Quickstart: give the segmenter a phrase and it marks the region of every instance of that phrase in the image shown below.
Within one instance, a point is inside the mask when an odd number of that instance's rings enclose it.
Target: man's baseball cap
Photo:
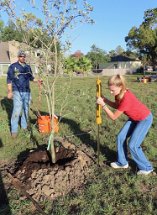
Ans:
[[[19,50],[17,54],[17,57],[23,56],[26,57],[26,55],[24,51],[23,50]]]

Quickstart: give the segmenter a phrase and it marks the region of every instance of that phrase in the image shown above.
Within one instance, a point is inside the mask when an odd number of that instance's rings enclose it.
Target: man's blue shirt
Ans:
[[[7,78],[7,84],[12,83],[12,89],[13,91],[26,92],[30,92],[30,83],[28,83],[34,79],[34,78],[32,74],[32,71],[30,66],[26,64],[24,66],[19,63],[20,62],[16,62],[12,64],[11,64],[8,69]]]

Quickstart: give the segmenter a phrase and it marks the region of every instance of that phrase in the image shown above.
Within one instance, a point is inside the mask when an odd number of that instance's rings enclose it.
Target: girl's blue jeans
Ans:
[[[28,115],[30,100],[30,92],[22,92],[14,91],[13,94],[13,110],[11,120],[11,132],[13,133],[17,133],[18,131],[18,125],[20,117],[21,115],[21,127],[24,129],[28,128],[27,127]]]
[[[130,138],[128,142],[128,146],[130,150],[131,155],[133,159],[136,163],[139,170],[143,170],[148,171],[153,169],[153,168],[151,164],[147,159],[143,151],[142,152],[141,144],[143,141],[153,121],[153,117],[152,114],[148,114],[150,115],[144,120],[140,121],[133,121],[130,119],[128,120],[120,131],[117,137],[117,143],[118,159],[118,163],[121,165],[125,165],[128,163],[127,158],[127,139]]]

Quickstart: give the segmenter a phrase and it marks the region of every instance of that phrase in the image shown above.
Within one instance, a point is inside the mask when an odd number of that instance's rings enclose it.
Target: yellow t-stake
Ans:
[[[101,105],[97,104],[96,111],[96,122],[99,126],[102,122],[101,111]],[[96,97],[98,97],[96,98],[101,97],[101,80],[98,78],[96,82],[96,90],[97,88],[96,93]]]
[[[98,126],[97,141],[97,150],[98,164],[99,166],[99,161],[100,149],[100,145],[99,130],[100,129],[99,126],[101,124],[102,124],[101,110],[101,108],[102,110],[101,105],[97,104],[96,109],[96,123]],[[97,99],[99,97],[101,97],[101,80],[98,78],[96,82],[96,95]]]

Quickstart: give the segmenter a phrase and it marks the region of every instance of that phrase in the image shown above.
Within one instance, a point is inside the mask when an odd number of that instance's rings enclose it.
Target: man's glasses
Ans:
[[[25,56],[18,56],[21,58],[25,58]]]

